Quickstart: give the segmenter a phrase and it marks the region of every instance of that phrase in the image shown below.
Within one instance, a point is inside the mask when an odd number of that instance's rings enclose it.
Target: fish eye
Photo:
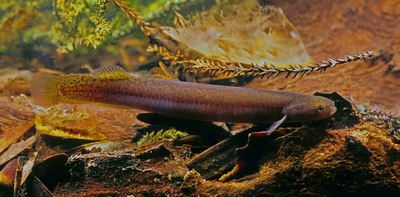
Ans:
[[[317,109],[319,112],[323,112],[324,111],[324,107],[322,106],[318,106]]]

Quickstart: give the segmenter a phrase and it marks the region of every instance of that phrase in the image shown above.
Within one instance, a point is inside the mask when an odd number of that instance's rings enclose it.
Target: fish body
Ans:
[[[31,87],[31,93],[35,103],[46,105],[53,105],[59,103],[96,103],[126,106],[160,114],[182,118],[207,121],[212,121],[238,123],[270,123],[278,121],[293,122],[299,122],[324,119],[330,117],[337,111],[333,101],[323,97],[279,91],[260,90],[247,88],[214,85],[149,78],[136,77],[132,76],[119,67],[99,70],[94,74],[78,74],[61,76],[43,75],[34,77]]]

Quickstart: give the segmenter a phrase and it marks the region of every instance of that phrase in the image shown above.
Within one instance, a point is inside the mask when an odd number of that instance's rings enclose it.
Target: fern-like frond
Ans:
[[[125,13],[126,17],[133,20],[133,22],[135,22],[139,24],[140,28],[145,35],[147,36],[151,34],[151,31],[150,24],[143,19],[140,13],[135,9],[128,6],[128,2],[121,0],[113,0],[112,2],[121,9],[122,12]]]
[[[142,146],[146,144],[148,144],[157,140],[160,140],[166,138],[175,139],[189,135],[185,132],[182,132],[175,129],[169,129],[165,131],[163,130],[161,130],[156,133],[154,131],[150,133],[146,133],[146,135],[141,138],[137,143],[137,147]]]
[[[324,71],[328,68],[348,63],[350,62],[362,60],[373,56],[373,52],[369,51],[352,56],[347,56],[344,58],[333,60],[335,59],[329,59],[320,63],[311,64],[303,65],[290,65],[286,67],[281,67],[266,63],[262,65],[253,64],[247,67],[239,63],[226,63],[210,60],[203,60],[199,59],[186,62],[186,69],[195,72],[199,71],[204,72],[209,72],[213,75],[217,75],[224,74],[230,76],[243,76],[260,77],[262,78],[266,76],[267,78],[274,77],[282,73],[287,73],[286,77],[289,77],[292,73],[294,74],[293,78],[300,74],[302,76],[311,72],[318,71]]]

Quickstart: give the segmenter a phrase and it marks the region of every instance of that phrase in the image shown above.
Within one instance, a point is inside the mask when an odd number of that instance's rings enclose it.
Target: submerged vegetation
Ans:
[[[154,141],[163,139],[165,138],[176,139],[187,136],[188,134],[185,132],[179,131],[175,129],[170,129],[166,130],[161,130],[157,132],[146,133],[137,143],[137,147],[142,146],[146,144],[148,144]]]
[[[152,31],[149,36],[152,43],[147,50],[159,54],[174,67],[182,72],[203,75],[207,72],[213,76],[225,76],[234,77],[238,76],[255,77],[274,77],[281,73],[294,74],[294,76],[307,74],[314,71],[323,71],[330,67],[354,61],[362,60],[373,55],[373,52],[363,52],[357,55],[334,60],[330,59],[321,63],[316,63],[310,59],[299,34],[296,29],[286,17],[281,9],[270,5],[261,5],[256,1],[246,1],[241,3],[226,5],[218,11],[211,11],[202,13],[193,21],[189,21],[175,11],[174,27],[162,27]]]
[[[372,55],[370,52],[348,57],[334,61],[330,59],[321,63],[315,63],[309,58],[300,36],[295,28],[285,16],[279,7],[260,5],[254,0],[242,2],[235,2],[222,1],[213,8],[200,14],[191,8],[202,2],[170,1],[155,1],[150,3],[146,1],[125,1],[121,0],[77,1],[54,0],[51,7],[48,1],[41,0],[27,3],[20,2],[6,3],[0,5],[0,17],[3,18],[0,30],[0,50],[6,55],[18,50],[17,46],[23,45],[32,48],[39,47],[39,51],[48,53],[56,47],[57,54],[51,58],[73,51],[77,54],[101,47],[107,50],[115,50],[113,46],[116,40],[127,35],[132,35],[142,38],[146,35],[150,40],[148,51],[160,54],[169,65],[170,69],[182,77],[187,73],[195,74],[208,72],[215,76],[225,75],[236,76],[275,76],[282,72],[299,74],[303,74],[318,70],[322,70],[335,65],[363,59]],[[186,20],[178,11],[187,5],[185,12],[191,11],[192,20]],[[159,22],[167,25],[171,23],[174,16],[174,27],[162,26]],[[166,22],[160,18],[171,20]],[[152,23],[146,21],[157,20]],[[139,28],[133,25],[138,24]]]
[[[97,48],[102,44],[111,42],[114,39],[129,34],[133,32],[133,23],[129,21],[129,18],[124,17],[125,13],[120,11],[119,8],[123,9],[127,13],[131,16],[135,16],[137,20],[141,20],[137,15],[135,9],[128,9],[125,2],[118,0],[111,1],[107,0],[92,1],[88,0],[74,0],[72,1],[58,0],[51,1],[42,0],[26,2],[25,1],[4,3],[0,6],[2,17],[4,19],[0,33],[3,34],[20,33],[20,39],[14,44],[23,43],[30,44],[40,40],[50,40],[58,49],[58,53],[66,53],[77,49],[82,50],[82,46]],[[23,31],[17,32],[17,30],[24,28]],[[140,24],[142,21],[136,21]]]
[[[86,0],[74,0],[70,1],[60,0],[45,0],[27,1],[18,0],[16,1],[7,1],[0,4],[0,21],[2,24],[0,28],[0,41],[1,51],[6,52],[8,47],[23,44],[32,44],[38,41],[51,41],[58,49],[58,53],[66,53],[74,50],[85,51],[84,46],[96,49],[100,46],[111,43],[116,39],[126,35],[135,34],[141,36],[135,32],[135,22],[142,28],[147,24],[144,19],[149,20],[167,18],[173,19],[172,14],[166,13],[172,9],[179,10],[183,7],[188,6],[199,5],[203,1],[170,1],[158,0],[154,1],[136,0],[100,0],[96,1]],[[144,18],[138,13],[145,13]]]
[[[341,93],[377,94],[372,88],[361,89],[360,84],[368,86],[367,77],[398,77],[396,65],[389,65],[383,76],[363,75],[381,72],[380,60],[362,61],[372,56],[372,52],[355,51],[355,55],[344,54],[345,45],[331,38],[314,39],[322,33],[307,35],[305,41],[318,40],[317,44],[304,43],[299,32],[289,20],[293,18],[293,11],[262,3],[274,1],[257,1],[221,0],[217,1],[183,0],[43,0],[27,1],[17,0],[0,3],[0,91],[6,92],[11,104],[3,96],[0,120],[0,168],[0,196],[7,194],[32,195],[41,192],[51,195],[89,195],[210,196],[296,195],[300,194],[319,195],[337,191],[339,195],[374,191],[378,193],[399,194],[399,180],[395,175],[399,173],[400,131],[399,116],[373,110],[368,106],[355,106],[343,98],[326,95],[338,109],[334,117],[320,121],[288,124],[282,129],[268,136],[249,135],[265,130],[268,125],[236,124],[178,119],[155,114],[142,114],[142,110],[93,106],[87,98],[77,102],[78,106],[58,104],[71,102],[70,98],[63,100],[61,96],[68,96],[65,90],[75,83],[86,84],[85,88],[70,90],[77,95],[91,94],[106,98],[93,83],[131,79],[137,74],[166,79],[214,83],[220,79],[251,81],[255,77],[273,78],[281,74],[294,77],[357,61],[358,65],[347,69],[336,69],[319,80],[317,75],[309,76],[310,82],[283,78],[246,85],[257,88],[308,93],[314,91],[337,91],[337,81],[347,89]],[[28,96],[12,96],[21,92],[30,96],[41,93],[43,107],[32,104]],[[381,87],[387,91],[397,90],[398,84],[389,78]],[[303,2],[305,15],[314,13],[316,3]],[[325,60],[312,60],[305,49],[320,50],[312,54]],[[147,93],[152,94],[160,88],[142,88]],[[332,34],[344,24],[333,23]],[[324,56],[338,50],[338,57],[332,58]],[[209,96],[210,90],[198,97],[205,100]],[[342,12],[323,12],[332,15],[339,14],[342,20]],[[87,70],[79,70],[82,64],[89,65]],[[393,55],[382,59],[386,65]],[[368,50],[372,46],[362,43],[363,49]],[[87,72],[91,73],[66,75],[65,73]],[[194,89],[187,89],[178,95],[189,93]],[[115,90],[122,88],[120,84],[109,89]],[[319,22],[310,20],[304,26]],[[186,137],[179,140],[160,140],[164,138],[175,139]],[[96,59],[98,64],[93,64],[89,58]],[[42,83],[49,77],[53,79],[48,83]],[[225,183],[216,181],[220,176]],[[314,32],[315,25],[307,31]],[[117,90],[112,95],[121,96]],[[335,8],[349,2],[341,2]],[[283,192],[280,188],[283,184],[286,188]],[[357,12],[350,17],[359,17]],[[252,95],[245,94],[243,100]],[[26,157],[28,162],[19,161]],[[287,18],[284,13],[292,13]],[[117,97],[109,97],[113,102]]]

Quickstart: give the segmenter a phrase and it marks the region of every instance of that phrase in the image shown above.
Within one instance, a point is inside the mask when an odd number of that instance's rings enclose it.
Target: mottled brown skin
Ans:
[[[46,90],[54,95],[46,99],[47,103],[87,103],[92,102],[126,106],[165,115],[197,120],[227,122],[248,123],[271,123],[280,120],[287,122],[298,122],[323,119],[330,117],[337,111],[333,101],[323,97],[285,92],[260,90],[238,87],[231,87],[196,83],[173,81],[152,78],[130,77],[126,79],[108,80],[101,79],[88,75],[69,75],[65,76],[59,76],[59,80],[52,76],[53,83],[44,82],[35,84],[45,86],[44,88],[36,88],[32,93],[33,97],[41,97],[40,90]],[[45,77],[44,80],[50,80]]]

